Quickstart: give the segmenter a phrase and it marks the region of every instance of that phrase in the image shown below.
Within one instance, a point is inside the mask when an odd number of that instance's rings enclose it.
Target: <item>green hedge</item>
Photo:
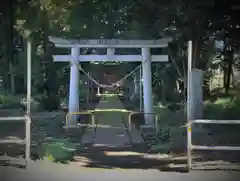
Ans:
[[[49,139],[51,140],[47,140],[41,144],[39,151],[39,154],[40,158],[49,160],[53,162],[65,162],[73,160],[74,155],[76,150],[76,145],[70,142],[70,140],[66,139]]]
[[[210,103],[207,102],[204,106],[203,118],[206,119],[217,119],[221,120],[226,119],[231,120],[235,120],[240,118],[240,100],[236,98],[220,98],[215,101],[216,102]]]
[[[176,111],[174,112],[166,108],[156,108],[155,111],[160,119],[159,123],[161,127],[160,132],[156,137],[151,140],[150,149],[150,151],[161,153],[165,153],[170,151],[172,142],[173,140],[177,140],[177,138],[171,138],[171,134],[173,127],[179,130],[182,128],[179,128],[179,123],[181,124],[185,121],[183,112]],[[236,98],[219,98],[215,100],[217,101],[211,102],[207,102],[204,104],[203,113],[203,118],[205,119],[226,120],[239,120],[240,118],[240,99]],[[226,126],[228,125],[223,125]]]

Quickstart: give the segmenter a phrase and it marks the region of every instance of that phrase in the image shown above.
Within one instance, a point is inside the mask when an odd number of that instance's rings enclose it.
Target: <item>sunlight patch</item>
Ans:
[[[137,152],[125,151],[120,152],[108,151],[104,151],[104,155],[109,156],[141,156],[144,154],[142,153]]]

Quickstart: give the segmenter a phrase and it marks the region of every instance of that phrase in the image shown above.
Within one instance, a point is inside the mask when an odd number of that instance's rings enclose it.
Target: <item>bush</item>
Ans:
[[[4,104],[12,102],[11,100],[12,100],[10,97],[10,96],[4,94],[0,94],[0,104]]]
[[[168,127],[164,127],[159,130],[158,134],[155,134],[151,139],[147,141],[147,144],[149,148],[149,151],[152,152],[165,153],[169,153],[171,148],[171,140],[170,129]]]
[[[15,96],[8,95],[6,94],[0,93],[0,99],[1,109],[25,109],[25,105],[23,105],[19,97]]]
[[[226,119],[231,120],[235,120],[240,118],[240,102],[238,99],[234,98],[235,99],[225,98],[219,98],[221,99],[217,99],[214,103],[206,103],[204,106],[204,118],[207,119],[217,119],[221,120]]]
[[[62,163],[73,160],[74,155],[76,150],[76,145],[72,143],[67,139],[52,139],[50,140],[46,140],[46,142],[42,143],[39,150],[39,154],[40,158],[47,159],[53,162],[60,162]]]
[[[44,96],[41,100],[40,103],[41,107],[45,110],[50,111],[58,110],[60,107],[60,101],[58,97],[54,95],[47,97]]]

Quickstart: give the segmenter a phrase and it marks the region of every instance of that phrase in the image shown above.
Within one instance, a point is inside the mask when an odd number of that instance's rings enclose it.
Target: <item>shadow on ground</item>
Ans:
[[[90,147],[92,146],[86,146],[81,152],[77,153],[75,158],[73,162],[81,166],[91,168],[119,169],[158,169],[162,171],[166,171],[185,172],[187,171],[185,167],[186,160],[172,160],[163,155],[153,156],[145,154],[147,153],[134,151],[132,147],[128,146],[124,147],[114,147],[100,146],[96,147],[96,146]],[[177,168],[171,168],[169,163],[173,163],[180,166]],[[134,145],[138,147],[142,145]]]

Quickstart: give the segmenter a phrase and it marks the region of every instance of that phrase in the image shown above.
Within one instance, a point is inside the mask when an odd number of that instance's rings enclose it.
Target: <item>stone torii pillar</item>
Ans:
[[[144,116],[145,120],[145,124],[154,124],[153,114],[150,113],[154,113],[153,107],[153,103],[152,86],[152,78],[151,63],[151,59],[150,48],[142,48],[142,68],[143,86],[143,97],[144,109],[144,113],[146,113]]]
[[[69,98],[68,107],[69,111],[67,112],[74,113],[79,112],[79,66],[78,68],[79,64],[78,58],[80,54],[80,49],[77,47],[73,47],[75,48],[71,48],[71,53],[72,59],[70,60],[71,62],[70,73],[70,77],[69,94]],[[76,121],[77,115],[71,115],[73,116],[69,116],[68,124],[71,125],[77,124],[76,123]]]

